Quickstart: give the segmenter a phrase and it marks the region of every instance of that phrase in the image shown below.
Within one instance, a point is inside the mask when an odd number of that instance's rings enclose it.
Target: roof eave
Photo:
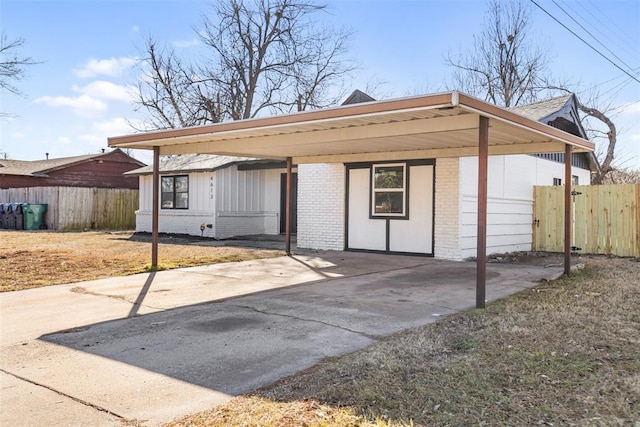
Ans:
[[[393,112],[413,108],[422,108],[426,107],[437,108],[453,107],[457,97],[457,92],[447,92],[438,94],[358,104],[346,105],[325,109],[297,112],[289,114],[249,119],[176,129],[164,130],[113,137],[108,138],[108,146],[133,148],[152,149],[154,143],[166,142],[185,137],[189,137],[214,133],[218,134],[239,132],[248,130],[271,129],[282,126],[299,125],[327,120],[332,120],[357,116],[361,117],[369,115]]]
[[[461,93],[455,91],[440,94],[343,106],[330,109],[296,113],[286,115],[216,124],[212,125],[163,131],[109,138],[109,145],[136,148],[151,149],[155,146],[177,146],[181,144],[200,143],[199,139],[214,135],[218,137],[229,135],[229,139],[236,138],[248,138],[257,135],[266,136],[276,128],[288,128],[290,134],[306,125],[331,124],[353,119],[365,119],[415,111],[456,110],[488,117],[492,119],[536,133],[542,137],[539,142],[547,141],[555,149],[559,143],[572,145],[578,151],[594,151],[594,145],[590,142],[560,130]],[[214,152],[217,154],[264,157],[264,153],[260,154],[243,152]],[[273,159],[283,159],[284,149]],[[165,153],[171,153],[176,150],[167,149]]]

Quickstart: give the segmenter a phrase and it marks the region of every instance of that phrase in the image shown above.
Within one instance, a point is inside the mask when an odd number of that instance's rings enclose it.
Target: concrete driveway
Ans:
[[[126,420],[136,420],[150,426],[227,401],[237,395],[308,368],[324,358],[344,354],[366,347],[382,336],[435,321],[447,315],[475,306],[475,263],[439,261],[430,258],[337,252],[307,252],[296,256],[182,269],[0,294],[0,354],[1,360],[0,425],[44,425],[103,426],[119,425]],[[491,263],[488,267],[487,296],[490,301],[534,285],[538,280],[556,277],[562,269]]]

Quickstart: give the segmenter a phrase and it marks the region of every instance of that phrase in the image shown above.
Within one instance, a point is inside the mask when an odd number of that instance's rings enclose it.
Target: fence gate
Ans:
[[[621,256],[640,256],[640,184],[624,184],[620,185],[575,186],[573,200],[572,244],[580,254],[609,254]],[[562,252],[564,247],[564,186],[536,186],[534,192],[533,250],[556,252]]]

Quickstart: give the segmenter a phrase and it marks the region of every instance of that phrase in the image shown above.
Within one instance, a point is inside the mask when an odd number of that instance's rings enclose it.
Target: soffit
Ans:
[[[564,144],[572,145],[575,151],[593,151],[593,143],[457,92],[346,106],[330,109],[206,126],[110,138],[109,144],[116,147],[151,149],[158,145],[161,155],[172,154],[201,153],[279,159],[293,157],[296,163],[369,160],[376,158],[456,157],[477,155],[479,115],[489,117],[489,136],[490,154],[542,153],[564,151]]]

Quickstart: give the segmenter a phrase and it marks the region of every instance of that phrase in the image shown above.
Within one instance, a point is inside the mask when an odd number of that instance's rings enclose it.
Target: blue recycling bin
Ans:
[[[22,203],[11,203],[11,213],[14,219],[13,226],[14,224],[14,229],[18,230],[22,230],[23,228],[23,220]]]
[[[12,205],[13,204],[9,203],[4,204],[4,205],[6,217],[6,228],[9,229],[15,229],[15,217],[13,214],[12,209]]]
[[[6,229],[8,225],[7,223],[8,221],[7,215],[5,211],[5,205],[4,203],[0,203],[0,229]]]

